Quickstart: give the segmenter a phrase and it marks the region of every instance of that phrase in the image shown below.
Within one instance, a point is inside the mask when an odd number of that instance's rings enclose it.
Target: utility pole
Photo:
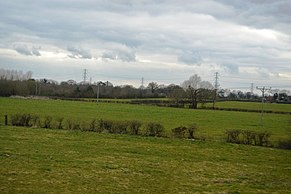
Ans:
[[[83,71],[83,84],[85,84],[87,80],[87,75],[88,71],[89,70],[85,69]]]
[[[250,87],[251,93],[252,94],[253,94],[254,88],[254,83],[251,83],[251,89]]]
[[[219,74],[217,71],[215,74],[215,82],[214,87],[215,87],[214,91],[213,106],[213,110],[215,105],[215,104],[217,96],[217,92],[219,87],[218,79],[220,78],[218,78]]]
[[[97,104],[99,101],[99,97],[100,89],[99,86],[100,88],[100,83],[97,83]]]
[[[141,81],[141,85],[143,89],[144,87],[144,77],[142,77]]]
[[[265,94],[266,91],[270,91],[271,89],[271,87],[265,87],[267,86],[259,87],[257,86],[256,88],[262,92],[262,103],[261,118],[261,125],[263,129],[264,125],[264,108]]]
[[[250,99],[253,99],[254,95],[254,83],[251,83],[251,87],[250,88],[251,94]]]
[[[35,87],[36,85],[35,90],[35,94],[37,97],[38,91],[37,87],[38,89],[38,84],[36,80],[35,81]]]

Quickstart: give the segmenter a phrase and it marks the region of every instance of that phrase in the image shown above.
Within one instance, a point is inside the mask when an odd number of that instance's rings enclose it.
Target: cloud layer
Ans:
[[[214,73],[220,72],[221,87],[249,87],[250,83],[271,85],[281,87],[291,84],[291,2],[287,0],[274,1],[244,0],[186,0],[182,2],[174,0],[161,1],[147,0],[140,1],[130,0],[118,1],[78,0],[70,1],[62,0],[26,1],[17,0],[13,1],[0,1],[0,67],[34,71],[34,75],[44,76],[59,80],[66,79],[72,74],[80,81],[82,69],[87,68],[94,79],[114,79],[117,85],[126,82],[138,86],[141,76],[150,81],[155,80],[166,84],[173,83],[179,84],[194,74],[200,74],[204,80],[213,81]],[[65,72],[63,78],[58,72]],[[41,72],[52,72],[47,75]]]

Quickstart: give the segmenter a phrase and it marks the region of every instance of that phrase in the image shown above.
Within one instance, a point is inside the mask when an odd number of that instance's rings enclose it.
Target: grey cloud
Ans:
[[[118,60],[120,60],[126,62],[132,62],[136,61],[136,58],[135,53],[127,51],[119,50],[114,50],[112,51],[105,51],[102,56],[103,59]]]
[[[231,74],[237,74],[239,71],[237,63],[236,65],[234,64],[225,64],[223,65],[226,69],[226,71],[227,71]]]
[[[271,69],[275,72],[290,72],[291,28],[291,0],[276,1],[272,0],[187,0],[182,2],[175,0],[121,0],[106,1],[100,0],[76,0],[72,1],[62,0],[25,1],[15,0],[13,1],[0,1],[0,47],[5,49],[17,44],[14,48],[20,54],[30,56],[41,56],[40,48],[25,45],[45,45],[47,50],[54,48],[67,48],[68,57],[75,58],[90,59],[94,56],[100,56],[100,50],[105,52],[101,53],[101,57],[106,60],[101,62],[108,65],[118,61],[130,62],[137,61],[136,66],[141,66],[136,59],[136,55],[148,62],[150,67],[154,61],[159,68],[168,63],[174,64],[182,68],[192,68],[203,69],[203,65],[196,66],[208,62],[218,64],[228,73],[237,73],[240,66],[257,66]],[[276,32],[273,40],[272,37],[274,30],[285,33],[286,37]],[[85,49],[74,45],[86,45]],[[257,30],[267,28],[267,32]],[[190,64],[187,67],[180,64]],[[49,63],[54,63],[52,59]]]
[[[41,52],[40,54],[39,49],[41,48],[33,47],[31,49],[29,48],[25,45],[16,45],[14,48],[17,52],[23,55],[32,56],[32,55],[37,56],[41,56]]]
[[[218,0],[220,3],[231,6],[235,9],[235,14],[230,17],[222,17],[223,19],[237,23],[250,26],[257,28],[263,28],[268,29],[273,28],[277,30],[282,31],[286,33],[291,33],[290,25],[291,21],[291,0],[282,0],[278,1],[270,0],[247,0],[243,1],[239,0]]]
[[[203,61],[203,60],[200,54],[198,53],[200,52],[189,51],[185,51],[187,52],[184,52],[180,55],[178,57],[178,61],[181,62],[191,65],[200,65]]]
[[[68,56],[72,58],[77,58],[88,59],[92,59],[92,56],[89,50],[85,50],[80,48],[72,47],[74,46],[70,46],[66,49],[72,54],[68,55]]]
[[[33,55],[37,56],[41,56],[40,51],[39,53],[40,48],[33,47],[31,52],[32,52]]]
[[[105,51],[102,56],[103,60],[104,59],[116,60],[117,58],[117,56],[115,52],[109,51]]]
[[[29,48],[25,45],[16,45],[14,49],[19,53],[23,55],[32,55],[32,53],[30,49],[27,49]]]

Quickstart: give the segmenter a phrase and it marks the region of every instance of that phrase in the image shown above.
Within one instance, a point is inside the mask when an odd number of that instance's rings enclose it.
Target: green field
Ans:
[[[171,108],[153,106],[121,104],[115,103],[96,103],[72,101],[50,100],[28,100],[22,99],[0,98],[0,112],[2,124],[5,114],[11,115],[17,113],[26,113],[37,114],[42,117],[47,116],[51,116],[54,118],[63,117],[66,119],[73,119],[80,122],[89,122],[94,118],[101,119],[99,118],[117,120],[138,120],[145,122],[155,121],[163,124],[168,132],[173,128],[181,125],[185,126],[192,123],[196,123],[198,127],[198,135],[202,136],[209,140],[220,140],[224,137],[225,129],[235,129],[266,130],[272,134],[272,140],[275,142],[280,139],[285,138],[291,135],[291,131],[289,123],[291,119],[291,115],[273,114],[265,114],[264,119],[264,128],[261,127],[261,113],[240,112],[222,111],[202,110],[198,110]]]
[[[233,108],[251,110],[256,110],[261,111],[262,109],[262,103],[256,102],[248,102],[230,101],[226,101],[222,102],[217,102],[215,105],[215,107],[222,108]],[[263,109],[265,110],[272,111],[287,112],[291,112],[291,104],[284,104],[268,103],[264,103],[263,105]],[[212,107],[212,104],[210,103],[205,106]]]
[[[291,193],[291,152],[286,150],[213,142],[208,142],[142,137],[123,135],[101,134],[90,132],[14,127],[0,126],[0,182],[0,193],[210,193]]]

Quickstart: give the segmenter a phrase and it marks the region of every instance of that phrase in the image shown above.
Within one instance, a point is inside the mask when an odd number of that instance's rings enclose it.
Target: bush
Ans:
[[[112,130],[108,132],[112,133],[121,134],[126,134],[127,132],[128,123],[125,121],[114,121],[112,126]]]
[[[30,122],[32,117],[31,116],[30,114],[14,114],[16,115],[12,115],[11,121],[12,125],[19,126],[31,126],[31,122]]]
[[[38,127],[40,126],[40,119],[38,115],[32,115],[31,118],[31,122],[30,120],[31,126]]]
[[[238,130],[234,129],[232,130],[227,130],[226,132],[227,138],[226,136],[226,141],[230,143],[237,143],[237,144],[241,143],[240,138],[241,130]]]
[[[195,139],[195,137],[194,136],[197,130],[197,125],[194,123],[188,126],[188,139]]]
[[[185,138],[186,136],[186,132],[187,134],[188,130],[186,127],[182,126],[174,128],[172,130],[173,137],[178,138]]]
[[[226,136],[226,141],[230,143],[244,144],[248,145],[263,146],[270,146],[270,142],[269,139],[271,135],[269,132],[256,132],[248,130],[240,130],[235,129],[231,130],[227,130],[226,132],[227,138]]]
[[[271,135],[270,133],[265,131],[266,132],[257,132],[256,135],[255,141],[255,145],[260,146],[269,146],[270,144],[270,143],[269,139]]]
[[[56,121],[57,121],[56,128],[59,129],[63,129],[63,125],[62,125],[64,118],[60,117],[61,118],[57,118]]]
[[[52,117],[50,116],[46,116],[44,120],[43,125],[42,127],[45,128],[51,128]]]
[[[96,119],[92,119],[89,125],[89,131],[98,132],[102,132],[102,130],[99,126],[98,121]]]
[[[102,131],[106,131],[110,133],[113,131],[113,121],[109,120],[105,120],[101,119],[99,121],[99,127]]]
[[[243,139],[244,140],[242,140],[244,144],[249,145],[254,145],[256,141],[256,133],[252,131],[248,130],[244,130],[246,131],[242,131]]]
[[[128,130],[129,134],[134,135],[138,135],[140,130],[141,125],[142,125],[140,121],[132,120],[134,121],[128,121]]]
[[[150,122],[151,123],[147,123],[145,127],[145,135],[147,136],[162,137],[164,134],[165,129],[164,128],[160,123]]]
[[[71,120],[69,118],[67,121],[67,127],[65,127],[69,130],[80,130],[81,128],[79,123]]]

